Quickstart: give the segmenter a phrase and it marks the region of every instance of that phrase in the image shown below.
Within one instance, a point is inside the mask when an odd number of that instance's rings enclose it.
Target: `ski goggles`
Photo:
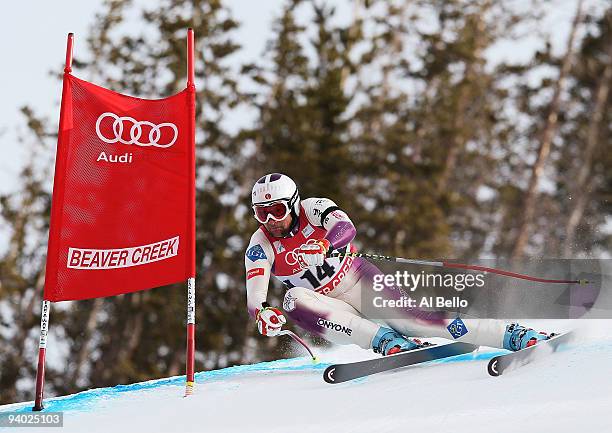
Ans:
[[[263,205],[254,205],[253,209],[255,217],[262,225],[268,222],[270,218],[276,221],[281,221],[289,215],[290,211],[287,201],[280,201],[274,203]]]

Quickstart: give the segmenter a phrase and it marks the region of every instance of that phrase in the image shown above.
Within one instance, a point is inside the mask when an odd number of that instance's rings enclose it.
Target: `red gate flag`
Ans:
[[[123,95],[71,76],[74,34],[68,34],[58,137],[44,293],[42,307],[34,411],[43,411],[45,361],[49,320],[50,302],[93,298],[123,294],[187,280],[187,309],[186,396],[193,394],[195,379],[195,81],[195,49],[193,28],[187,32],[187,85],[185,90],[173,96],[158,100],[146,100]]]
[[[182,281],[194,276],[194,201],[195,193],[194,142],[195,90],[189,87],[174,96],[158,100],[146,100],[119,94],[75,77],[67,72],[64,82],[56,163],[44,296],[44,300],[55,301],[84,299],[128,293]]]

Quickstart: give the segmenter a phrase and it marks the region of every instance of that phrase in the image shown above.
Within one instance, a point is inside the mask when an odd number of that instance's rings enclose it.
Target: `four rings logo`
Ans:
[[[119,116],[111,112],[105,112],[99,116],[96,122],[96,132],[99,138],[103,141],[110,144],[119,142],[128,145],[133,144],[143,147],[150,147],[167,148],[172,146],[176,141],[178,137],[178,127],[173,123],[165,122],[158,125],[148,121],[140,121],[128,116]],[[112,130],[103,127],[105,134],[102,133],[101,128],[103,122],[112,122]],[[124,131],[129,131],[129,139],[124,138]],[[143,129],[146,130],[143,138]],[[148,135],[146,133],[148,128]]]

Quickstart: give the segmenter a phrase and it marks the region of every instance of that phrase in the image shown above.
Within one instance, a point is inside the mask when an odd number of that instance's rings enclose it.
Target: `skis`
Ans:
[[[467,353],[474,351],[478,346],[472,344],[460,342],[453,342],[453,343],[442,345],[431,345],[394,355],[357,362],[331,365],[325,369],[323,376],[326,383],[335,384],[406,366],[417,364],[438,359],[450,357]]]
[[[534,345],[524,349],[495,357],[490,360],[487,367],[488,373],[492,376],[498,376],[509,370],[514,369],[529,363],[537,358],[540,354],[544,354],[554,352],[563,344],[571,340],[572,336],[571,332],[567,332],[553,337],[547,340],[541,341]]]
[[[449,344],[424,346],[415,350],[404,352],[394,355],[350,363],[329,365],[323,373],[324,381],[331,384],[340,383],[386,371],[439,359],[450,357],[472,352],[479,347],[470,343],[454,342]],[[494,357],[489,361],[487,369],[490,376],[499,376],[505,372],[531,362],[540,355],[556,351],[562,345],[570,341],[573,333],[569,332],[552,337],[548,340],[541,341],[536,344],[525,349]]]

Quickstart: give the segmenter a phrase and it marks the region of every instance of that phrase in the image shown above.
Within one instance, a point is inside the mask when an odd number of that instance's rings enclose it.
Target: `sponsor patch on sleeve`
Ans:
[[[267,257],[261,245],[258,244],[253,246],[247,250],[246,255],[250,260],[254,262],[261,259],[267,259]]]
[[[458,317],[453,321],[453,322],[448,325],[447,329],[454,339],[460,338],[462,336],[468,333],[468,330],[466,326],[462,320]]]
[[[247,273],[247,280],[248,280],[256,276],[264,275],[264,268],[252,268],[254,269],[250,269]]]

